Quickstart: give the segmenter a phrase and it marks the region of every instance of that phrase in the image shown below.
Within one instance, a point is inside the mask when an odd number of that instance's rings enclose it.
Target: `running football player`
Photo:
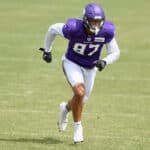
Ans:
[[[50,26],[47,33],[45,37],[44,48],[40,48],[43,52],[43,59],[48,63],[52,61],[52,45],[56,35],[59,35],[67,39],[68,39],[68,47],[63,57],[63,70],[67,80],[71,86],[73,91],[73,95],[68,102],[62,102],[60,105],[60,113],[58,125],[59,130],[62,131],[66,130],[67,125],[68,121],[68,112],[72,111],[73,118],[74,122],[74,130],[73,139],[75,143],[84,141],[83,132],[83,127],[81,122],[84,103],[86,103],[92,91],[97,70],[102,71],[107,65],[111,64],[117,60],[120,55],[120,51],[117,44],[115,36],[115,27],[113,23],[106,20],[104,10],[99,4],[95,3],[90,3],[85,6],[83,13],[83,18],[81,19],[74,18],[68,19],[66,23],[57,23]],[[107,55],[105,58],[101,58],[101,52],[104,45],[106,46]]]

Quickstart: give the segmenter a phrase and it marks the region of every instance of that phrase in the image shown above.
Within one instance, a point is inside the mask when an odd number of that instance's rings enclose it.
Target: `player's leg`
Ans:
[[[74,96],[70,102],[69,101],[68,105],[72,111],[73,113],[73,110],[75,110],[75,114],[73,114],[74,118],[75,125],[74,128],[74,141],[77,142],[83,141],[83,130],[81,122],[81,118],[83,106],[86,102],[88,99],[93,89],[95,79],[96,75],[96,70],[95,68],[91,69],[87,69],[81,68],[82,76],[84,81],[84,85],[82,84],[75,84],[77,85],[73,86]],[[82,105],[78,106],[77,105],[77,104],[72,103],[74,102],[81,102],[80,104]],[[72,108],[73,105],[76,108],[74,109]],[[80,109],[79,110],[79,111],[76,110]],[[82,101],[79,101],[80,100]]]
[[[84,79],[84,85],[86,90],[84,91],[86,91],[85,95],[83,99],[83,101],[84,105],[87,101],[89,97],[90,96],[93,89],[96,75],[97,69],[95,68],[91,69],[83,69]]]
[[[83,83],[79,83],[75,85],[73,86],[75,87],[72,87],[74,94],[72,98],[68,103],[62,102],[60,105],[61,114],[63,114],[63,116],[66,116],[67,114],[69,111],[72,111],[73,117],[74,122],[78,122],[81,121],[81,115],[83,107],[83,98],[85,95],[85,89]],[[63,120],[65,120],[66,123],[68,121],[67,117],[62,117],[60,118],[66,118],[65,119],[62,119]],[[63,130],[64,130],[64,128],[60,129]],[[62,121],[60,121],[62,122],[64,121]]]
[[[80,85],[79,88],[75,86],[74,89],[77,90],[77,94],[81,89],[81,92],[83,87],[84,89],[84,97],[82,97],[82,103],[81,105],[83,109],[83,106],[87,101],[92,91],[94,84],[96,74],[96,70],[94,69],[83,69],[82,67],[82,72],[84,79],[84,85]],[[80,142],[82,142],[84,140],[83,137],[83,128],[81,122],[81,121],[82,109],[79,113],[78,115],[77,113],[77,118],[74,114],[74,120],[78,122],[75,122],[74,130],[74,141],[75,143]],[[70,100],[70,103],[74,101],[75,100],[73,98],[71,102]],[[76,102],[78,100],[76,99],[75,99]],[[79,119],[77,120],[75,120],[75,119]],[[75,91],[74,93],[76,93]],[[72,106],[71,104],[70,106]],[[79,106],[78,108],[80,108]],[[79,98],[78,99],[79,101]],[[73,109],[72,110],[73,112]]]
[[[81,122],[82,113],[83,105],[83,98],[85,94],[85,89],[83,84],[82,83],[78,83],[80,84],[77,84],[73,87],[74,95],[70,101],[68,103],[68,108],[69,106],[71,111],[72,110],[73,117],[74,123],[74,134],[73,139],[75,143],[80,142],[82,142],[84,140],[83,137],[83,128]]]
[[[74,140],[75,142],[79,142],[83,141],[83,134],[81,122],[81,118],[83,106],[83,98],[85,95],[85,89],[84,84],[83,73],[80,66],[79,66],[72,62],[68,60],[65,60],[63,64],[65,74],[67,79],[71,86],[73,90],[73,95],[72,99],[68,102],[67,108],[70,112],[70,109],[72,112],[75,126],[74,127]]]
[[[84,83],[78,83],[76,84],[72,87],[73,91],[74,94],[72,98],[68,103],[67,108],[70,110],[72,110],[73,116],[73,118],[74,122],[78,122],[81,121],[81,115],[83,107],[83,98],[85,95],[85,88],[83,84]]]

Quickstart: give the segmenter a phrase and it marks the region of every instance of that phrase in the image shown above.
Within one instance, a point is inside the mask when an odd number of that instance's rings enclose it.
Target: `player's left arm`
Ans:
[[[103,60],[107,63],[105,64],[110,64],[114,63],[118,58],[119,60],[120,54],[120,49],[119,48],[116,40],[115,37],[108,43],[106,43],[106,47],[107,55],[106,57],[101,60]]]

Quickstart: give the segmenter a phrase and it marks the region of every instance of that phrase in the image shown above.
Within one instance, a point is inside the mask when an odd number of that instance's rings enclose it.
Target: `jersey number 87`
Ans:
[[[90,50],[88,54],[86,55],[91,56],[96,52],[97,52],[100,46],[99,44],[87,44],[79,43],[75,43],[74,48],[73,46],[73,50],[77,53],[81,55],[85,55],[86,48],[87,49],[89,49]]]

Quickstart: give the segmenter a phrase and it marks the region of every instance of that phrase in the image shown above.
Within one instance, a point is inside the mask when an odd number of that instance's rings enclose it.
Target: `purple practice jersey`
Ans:
[[[88,68],[92,68],[95,66],[94,62],[99,59],[103,45],[111,41],[114,36],[115,30],[114,26],[112,22],[105,21],[103,28],[100,31],[97,35],[93,34],[94,35],[87,35],[85,29],[84,24],[83,26],[83,21],[79,19],[69,19],[66,23],[63,28],[63,33],[65,38],[69,39],[68,50],[67,48],[66,56],[68,59],[83,67]]]

